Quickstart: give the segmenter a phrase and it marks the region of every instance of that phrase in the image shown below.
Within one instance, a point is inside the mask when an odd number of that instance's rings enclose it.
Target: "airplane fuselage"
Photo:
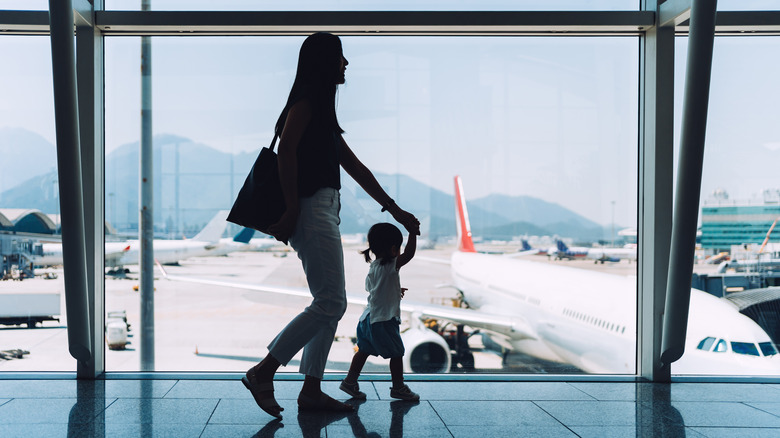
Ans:
[[[617,276],[590,271],[565,268],[549,264],[497,257],[485,254],[458,252],[452,256],[453,278],[468,304],[477,310],[514,317],[523,317],[536,332],[536,339],[516,338],[510,333],[503,333],[516,350],[547,360],[569,363],[591,373],[633,373],[635,360],[635,312],[636,282],[634,278]],[[599,285],[595,289],[588,285]]]

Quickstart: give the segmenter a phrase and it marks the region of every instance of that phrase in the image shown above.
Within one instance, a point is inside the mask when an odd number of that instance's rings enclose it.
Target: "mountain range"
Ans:
[[[175,135],[156,135],[154,139],[154,217],[157,233],[192,236],[220,209],[229,209],[255,159],[257,151],[229,154]],[[473,235],[490,240],[506,240],[519,235],[557,235],[583,241],[599,240],[610,234],[608,229],[560,205],[529,196],[491,195],[467,202]],[[56,148],[36,134],[20,129],[2,129],[0,133],[0,150],[4,185],[0,194],[0,208],[33,208],[49,213],[58,213],[58,200],[56,192]],[[423,234],[432,239],[455,235],[454,197],[405,175],[374,173],[378,181],[401,206],[421,218]],[[137,142],[123,145],[107,154],[105,167],[106,195],[106,218],[119,231],[132,232],[138,228],[138,180],[139,146]],[[390,220],[389,214],[380,213],[378,205],[350,178],[342,174],[341,230],[343,234],[365,233],[372,223]],[[19,183],[9,189],[10,181]],[[28,156],[24,151],[33,151],[34,155]]]

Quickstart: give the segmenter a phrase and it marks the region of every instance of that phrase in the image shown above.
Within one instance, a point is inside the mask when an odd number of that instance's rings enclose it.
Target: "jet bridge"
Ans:
[[[740,312],[754,320],[769,335],[776,347],[780,346],[780,287],[771,287],[767,288],[755,289],[728,294],[725,298],[730,301],[738,307]]]

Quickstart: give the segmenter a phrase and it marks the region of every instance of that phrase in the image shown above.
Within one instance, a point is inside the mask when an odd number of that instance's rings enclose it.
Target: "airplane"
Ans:
[[[617,262],[624,260],[635,261],[637,258],[637,248],[633,245],[628,245],[622,248],[608,248],[568,247],[563,241],[559,240],[556,242],[557,250],[553,253],[558,260],[565,259],[571,260],[584,258],[594,260],[594,263]]]
[[[172,240],[154,239],[153,243],[154,255],[155,260],[162,264],[175,264],[182,260],[193,257],[201,257],[214,255],[214,251],[219,248],[220,240],[227,225],[226,219],[229,212],[221,209],[198,234],[191,239],[176,239]],[[121,258],[118,266],[137,265],[140,259],[140,242],[136,240],[127,241],[130,247]],[[107,242],[107,247],[112,242]]]
[[[562,240],[556,240],[556,248],[548,250],[548,255],[554,256],[555,260],[561,260],[565,259],[569,260],[585,258],[587,256],[590,249],[586,247],[568,247]]]
[[[626,247],[620,248],[589,248],[585,258],[594,260],[594,263],[617,262],[621,260],[636,261],[637,257],[637,247],[632,245],[627,245]]]
[[[587,373],[602,374],[634,374],[636,369],[636,278],[478,252],[473,243],[461,180],[455,177],[456,220],[459,244],[450,261],[454,286],[458,291],[457,307],[401,301],[401,311],[408,316],[409,328],[401,334],[406,350],[404,365],[406,372],[427,373],[447,372],[458,366],[465,370],[474,369],[474,358],[468,347],[467,327],[503,349],[506,357],[512,353],[522,353],[543,360],[572,365]],[[711,374],[780,375],[780,355],[768,335],[751,319],[740,313],[733,303],[692,288],[685,355],[672,365],[676,374]],[[308,289],[263,285],[255,285],[168,275],[160,265],[164,276],[170,280],[239,288],[260,293],[311,298]],[[442,330],[435,330],[431,320],[448,322],[458,327],[454,336]],[[348,304],[365,305],[366,297],[347,294]]]
[[[193,239],[172,240],[154,239],[153,243],[155,259],[163,264],[176,263],[187,258],[214,255],[213,251],[219,248],[220,239],[226,227],[227,211],[220,211],[211,220]],[[130,265],[137,265],[140,257],[140,244],[138,240],[128,240],[126,241],[111,241],[105,242],[105,266],[111,268],[119,268]],[[55,266],[63,264],[62,243],[43,243],[41,256],[31,256],[34,266]]]

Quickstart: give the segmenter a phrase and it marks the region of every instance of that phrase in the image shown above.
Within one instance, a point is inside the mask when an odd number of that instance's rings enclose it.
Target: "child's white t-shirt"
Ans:
[[[387,321],[395,318],[400,321],[400,309],[401,291],[399,271],[396,268],[396,258],[382,265],[378,259],[371,262],[368,274],[366,278],[365,285],[366,291],[369,292],[368,304],[360,319],[362,322],[370,312],[370,320],[372,324],[378,322]]]

